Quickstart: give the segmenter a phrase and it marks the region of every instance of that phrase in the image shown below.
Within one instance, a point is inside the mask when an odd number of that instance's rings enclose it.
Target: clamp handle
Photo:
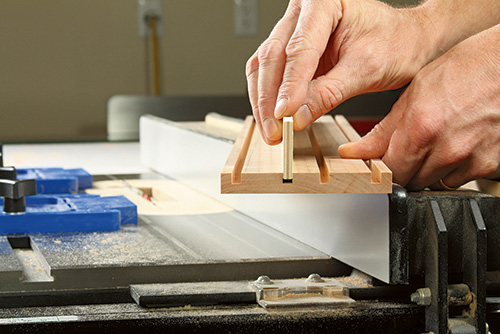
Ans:
[[[4,213],[24,213],[26,210],[26,205],[25,196],[34,195],[36,194],[36,180],[18,180],[0,179],[0,196],[4,198]]]
[[[0,165],[0,179],[12,180],[16,180],[17,178],[17,172],[15,168],[16,167],[4,167]],[[1,161],[1,155],[0,157],[0,163]]]

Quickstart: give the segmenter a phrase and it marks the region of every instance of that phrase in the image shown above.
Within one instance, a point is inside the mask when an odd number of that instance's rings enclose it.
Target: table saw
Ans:
[[[138,224],[123,224],[113,231],[93,231],[8,234],[0,235],[0,332],[72,332],[175,331],[210,332],[410,333],[494,333],[498,331],[500,300],[500,198],[476,191],[430,192],[409,193],[396,184],[390,194],[220,194],[219,174],[234,142],[233,135],[198,124],[181,124],[150,116],[141,118],[141,142],[8,145],[4,147],[4,164],[19,167],[41,167],[83,168],[93,175],[93,185],[86,196],[125,196],[137,205]]]

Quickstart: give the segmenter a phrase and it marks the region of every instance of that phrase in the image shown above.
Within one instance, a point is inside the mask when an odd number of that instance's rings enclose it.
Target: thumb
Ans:
[[[359,89],[356,87],[359,85],[346,78],[352,78],[350,68],[337,64],[327,75],[321,76],[313,80],[309,85],[304,103],[293,116],[294,118],[294,130],[302,130],[308,126],[317,119],[330,111],[346,100],[355,95]]]
[[[398,125],[402,115],[404,108],[402,101],[398,100],[389,114],[366,135],[358,141],[344,144],[338,148],[338,153],[341,158],[360,159],[366,160],[371,159],[382,158],[387,150],[389,146],[391,138]]]

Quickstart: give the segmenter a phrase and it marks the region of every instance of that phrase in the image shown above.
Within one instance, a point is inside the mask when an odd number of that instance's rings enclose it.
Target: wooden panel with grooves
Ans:
[[[266,145],[251,115],[247,117],[244,128],[236,142],[221,173],[221,193],[231,194],[244,193],[392,193],[392,173],[380,159],[373,159],[366,162],[360,159],[341,159],[336,152],[339,146],[350,141],[358,140],[359,136],[344,117],[338,115],[334,118],[330,116],[324,116],[318,120],[305,130],[295,133],[293,137],[293,182],[283,182],[283,144],[272,146]]]

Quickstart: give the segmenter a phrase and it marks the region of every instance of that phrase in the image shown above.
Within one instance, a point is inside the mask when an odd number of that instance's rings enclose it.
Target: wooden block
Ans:
[[[221,173],[221,193],[392,193],[392,173],[380,159],[373,159],[366,162],[360,159],[343,159],[338,156],[337,150],[340,145],[361,138],[343,116],[324,116],[303,131],[297,132],[293,135],[293,177],[290,182],[284,182],[284,175],[290,175],[288,170],[284,173],[289,163],[284,164],[285,159],[283,153],[288,151],[283,149],[284,143],[274,146],[267,145],[263,140],[251,116],[246,119],[244,129],[237,140]]]
[[[285,182],[293,180],[293,117],[284,117],[283,120],[283,179]]]

